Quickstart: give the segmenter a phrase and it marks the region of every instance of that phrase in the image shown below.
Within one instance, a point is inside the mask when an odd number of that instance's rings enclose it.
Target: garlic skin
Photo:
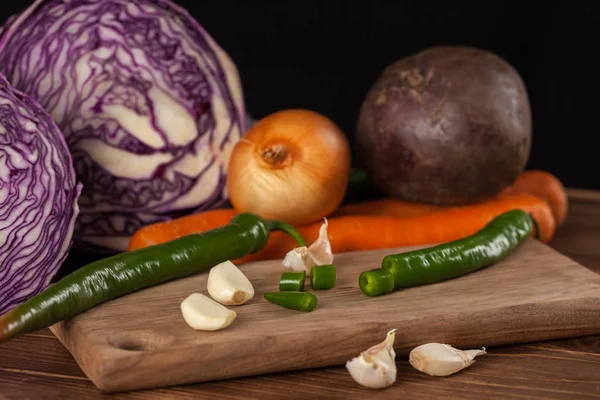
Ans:
[[[193,293],[182,302],[180,308],[185,321],[192,328],[196,330],[209,331],[216,331],[228,327],[235,319],[237,315],[235,311],[230,310],[205,295],[198,293]]]
[[[252,284],[239,268],[230,261],[226,261],[215,266],[210,270],[207,283],[207,289],[211,297],[218,302],[224,305],[241,305],[247,302],[254,297],[255,292]]]
[[[287,253],[281,264],[286,268],[296,272],[306,271],[308,277],[310,275],[310,271],[313,266],[333,264],[334,257],[327,232],[328,222],[326,218],[324,218],[324,222],[320,227],[318,239],[308,247],[305,246],[296,248]]]
[[[330,242],[328,238],[327,227],[328,229],[328,222],[326,218],[324,218],[324,223],[321,225],[318,239],[312,244],[308,248],[309,252],[316,263],[316,265],[327,265],[333,263],[334,258]]]
[[[362,386],[373,389],[381,389],[392,385],[396,382],[397,371],[395,359],[396,355],[393,346],[397,329],[393,329],[387,333],[386,339],[382,342],[370,348],[346,363],[346,367],[353,379]]]
[[[307,247],[300,247],[294,249],[287,253],[282,263],[284,267],[293,271],[298,272],[306,271],[308,277],[309,276],[310,270],[313,266],[317,265],[315,261],[311,255]]]
[[[485,347],[475,350],[469,350],[463,351],[446,344],[434,343],[428,343],[417,347],[410,352],[409,361],[414,368],[431,376],[448,376],[468,367],[474,363],[477,356],[487,354]]]

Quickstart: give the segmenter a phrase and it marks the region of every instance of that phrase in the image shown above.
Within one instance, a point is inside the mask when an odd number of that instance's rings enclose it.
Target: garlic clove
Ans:
[[[311,268],[316,264],[314,260],[311,256],[308,248],[304,247],[300,247],[294,249],[286,254],[285,258],[282,262],[282,265],[286,268],[296,272],[306,271],[308,277]]]
[[[306,271],[308,277],[310,275],[310,271],[313,266],[333,264],[333,254],[327,233],[328,224],[327,219],[324,219],[325,223],[321,225],[318,239],[308,247],[305,246],[296,248],[287,253],[281,264],[286,268],[297,272]]]
[[[181,304],[181,311],[185,321],[192,328],[196,330],[210,331],[214,331],[226,328],[233,322],[237,315],[234,311],[228,309],[205,295],[198,293],[193,293],[184,300]]]
[[[326,218],[320,228],[319,235],[318,239],[312,244],[308,248],[309,251],[312,257],[315,261],[317,265],[327,265],[333,263],[334,258],[330,242],[328,238],[327,230],[328,226],[328,222]]]
[[[477,356],[486,354],[486,349],[469,350],[463,351],[446,344],[434,343],[428,343],[417,347],[410,352],[409,359],[410,364],[416,369],[432,376],[448,376],[468,367],[474,363]]]
[[[396,355],[393,348],[396,328],[387,333],[386,339],[382,342],[362,352],[359,356],[354,358],[346,363],[346,367],[353,379],[358,383],[363,386],[374,389],[381,389],[392,385],[396,380],[397,371],[395,359]]]
[[[252,284],[239,268],[230,261],[226,261],[215,266],[210,270],[207,283],[207,289],[211,297],[215,300],[224,305],[241,305],[247,302],[254,297],[255,292]]]

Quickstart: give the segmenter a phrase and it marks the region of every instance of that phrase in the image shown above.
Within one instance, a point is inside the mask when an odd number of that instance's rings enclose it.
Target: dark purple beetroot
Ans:
[[[437,204],[456,205],[478,202],[490,198],[512,183],[524,169],[529,157],[532,140],[530,106],[526,89],[519,75],[512,66],[494,54],[474,48],[445,46],[431,48],[397,61],[384,71],[367,95],[360,113],[356,136],[356,148],[359,161],[377,186],[387,195],[408,200]]]

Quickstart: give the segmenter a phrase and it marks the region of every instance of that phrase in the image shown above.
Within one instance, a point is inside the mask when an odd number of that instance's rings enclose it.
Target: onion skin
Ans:
[[[227,183],[227,191],[234,209],[238,212],[251,212],[259,214],[264,218],[281,220],[296,226],[306,225],[328,216],[338,208],[344,197],[348,185],[351,158],[350,147],[344,134],[335,123],[323,115],[307,110],[294,109],[276,112],[257,122],[236,145],[231,155]]]

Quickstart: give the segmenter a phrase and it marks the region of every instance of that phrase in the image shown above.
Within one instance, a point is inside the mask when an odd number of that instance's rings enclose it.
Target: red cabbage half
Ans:
[[[245,110],[242,90],[237,69],[228,56],[186,11],[167,0],[38,0],[21,14],[7,23],[0,37],[0,68],[14,86],[37,99],[56,121],[66,137],[78,178],[85,186],[80,200],[81,214],[76,225],[76,238],[90,245],[116,250],[125,250],[130,236],[143,225],[195,211],[217,207],[227,201],[225,185],[228,162],[232,148],[245,131]]]
[[[81,187],[76,184],[72,161],[63,135],[53,120],[36,101],[12,87],[4,76],[0,74],[0,315],[8,310],[45,289],[57,272],[68,253],[71,243],[75,220],[79,212],[77,202]]]

